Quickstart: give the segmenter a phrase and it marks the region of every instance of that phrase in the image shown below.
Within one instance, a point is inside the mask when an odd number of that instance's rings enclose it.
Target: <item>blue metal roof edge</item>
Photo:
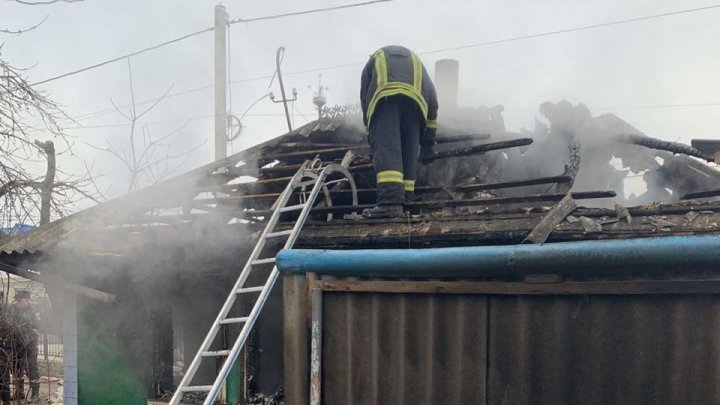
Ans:
[[[706,236],[677,236],[637,239],[567,242],[538,245],[480,246],[425,249],[349,250],[282,250],[276,257],[277,268],[283,273],[303,273],[310,272],[338,276],[449,278],[507,277],[528,274],[617,274],[666,272],[670,270],[693,271],[718,269],[717,265],[720,261],[720,235]]]

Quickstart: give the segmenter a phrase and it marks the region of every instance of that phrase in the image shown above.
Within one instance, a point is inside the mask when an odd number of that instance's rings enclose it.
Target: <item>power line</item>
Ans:
[[[665,104],[609,107],[602,107],[592,108],[593,111],[604,110],[610,111],[617,110],[646,109],[684,108],[693,107],[715,107],[720,106],[720,102],[707,102],[705,103]],[[268,96],[264,95],[252,103],[240,117],[284,117],[285,113],[248,113],[257,103]],[[147,125],[189,121],[212,118],[216,115],[212,114],[203,116],[181,119],[141,122],[139,122],[135,125]],[[67,130],[84,129],[96,129],[103,128],[126,127],[132,125],[129,123],[122,123],[120,124],[109,124],[67,127],[62,128]],[[538,109],[507,109],[502,112],[509,113],[537,113]],[[293,106],[303,117],[307,119],[302,112]]]
[[[73,117],[71,120],[77,121],[81,121],[94,118],[108,114],[117,113],[116,108],[107,108],[109,109],[100,110],[88,113],[84,113]],[[194,93],[204,90],[214,88],[214,84],[207,85],[186,90],[168,94],[163,99],[167,99]],[[266,76],[256,77],[244,79],[234,80],[230,83],[236,84],[270,79],[274,78],[274,75],[268,75]],[[152,103],[158,101],[160,97],[148,99],[142,101],[136,102],[136,106]],[[132,106],[131,104],[120,105],[119,108],[128,108]],[[292,74],[297,74],[302,72],[289,73]],[[269,86],[273,85],[271,81]]]
[[[592,108],[595,110],[620,110],[643,109],[659,109],[680,108],[707,107],[720,106],[720,102],[700,102],[698,103],[666,104],[621,106],[611,107]],[[79,115],[72,118],[73,121],[83,121],[118,112],[113,108],[107,109]],[[168,94],[165,98],[169,98],[189,94],[214,87],[214,85],[208,85],[175,93]],[[537,109],[526,108],[528,109],[507,109],[503,112],[512,113],[532,113],[537,112]],[[231,83],[238,83],[268,79],[273,76],[265,76],[261,77],[234,81]],[[286,75],[312,72],[322,70],[322,68],[318,68],[304,71],[286,73]],[[156,101],[160,98],[155,98],[151,99],[145,100],[136,103],[136,105],[141,105],[151,103]],[[130,105],[124,105],[119,108],[125,108],[130,107]],[[88,128],[91,126],[82,126],[81,128]]]
[[[720,102],[706,102],[702,103],[696,103],[674,104],[664,104],[650,105],[628,106],[608,107],[600,108],[596,108],[596,110],[621,110],[644,109],[653,109],[676,108],[699,107],[703,107],[720,106]]]
[[[214,31],[214,27],[210,27],[205,29],[184,35],[168,41],[120,56],[79,69],[46,79],[38,82],[32,83],[32,87],[54,81],[100,67],[125,59],[129,57],[136,56],[162,47],[176,43],[189,38],[209,32]],[[324,8],[301,11],[247,19],[237,19],[229,21],[228,24],[233,24],[243,22],[247,23],[281,18],[292,16],[302,15],[349,8],[364,6],[378,3],[394,1],[395,0],[374,0],[364,2]]]
[[[567,33],[630,23],[660,18],[670,16],[709,10],[713,9],[720,8],[720,4],[713,5],[657,14],[646,16],[613,21],[571,28],[551,31],[542,33],[520,36],[497,40],[488,41],[472,44],[453,47],[421,52],[418,54],[431,54],[464,49],[479,47],[497,44],[517,41]]]
[[[560,34],[628,23],[664,17],[713,9],[720,8],[720,4],[708,6],[664,13],[609,22],[541,33],[496,40],[467,45],[444,48],[420,52],[419,54],[431,54],[444,52],[516,41]],[[354,62],[320,67],[284,73],[286,76],[340,69],[362,65],[366,62]],[[243,83],[269,79],[273,79],[273,76],[263,76],[259,77],[235,80],[230,83]],[[202,87],[178,93],[171,93],[166,98],[174,97],[214,87],[211,85],[207,85]],[[141,103],[147,103],[157,101],[157,99],[151,99]],[[103,113],[115,111],[113,109],[99,111]],[[307,12],[317,12],[322,9],[310,10]],[[638,108],[650,108],[650,106],[638,106]],[[356,3],[359,5],[371,4],[372,2],[367,3]],[[352,7],[353,5],[337,6],[338,7]],[[374,2],[391,1],[392,0],[378,0]],[[269,19],[274,16],[268,17],[261,17],[261,19]],[[690,106],[703,105],[701,104],[691,104]],[[247,22],[251,22],[251,20],[241,20]],[[77,119],[85,119],[80,116]],[[115,58],[118,60],[125,57]],[[43,83],[48,81],[38,82]]]
[[[114,107],[102,110],[81,114],[71,118],[76,121],[81,121],[94,118],[112,113],[118,113]],[[190,89],[174,93],[170,93],[162,98],[166,99],[194,93],[204,90],[214,88],[214,83],[209,85],[203,86]],[[159,97],[136,102],[136,106],[153,103],[157,101],[162,97]],[[128,104],[120,106],[118,108],[128,108],[132,106],[132,104]]]
[[[72,71],[56,76],[37,82],[33,83],[32,86],[40,85],[90,70],[132,57],[147,52],[187,39],[207,32],[214,31],[214,26],[203,30],[197,31],[159,44],[117,57],[83,68]]]
[[[720,106],[720,102],[702,102],[698,103],[667,104],[641,105],[616,106],[612,107],[592,107],[591,110],[596,111],[606,111],[629,110],[652,109],[690,108],[695,107],[715,107]],[[539,111],[537,109],[527,108],[525,109],[506,109],[502,112],[511,113],[535,113]]]
[[[138,122],[134,125],[138,126],[160,124],[180,122],[187,122],[205,119],[214,118],[214,114],[210,115],[207,115],[189,118],[154,121]],[[95,129],[107,128],[128,127],[132,125],[131,123],[120,123],[118,124],[107,124],[83,126],[67,127],[63,127],[63,130]],[[249,113],[242,116],[251,117],[265,117],[286,116],[282,113]]]
[[[645,16],[614,21],[565,29],[549,31],[541,33],[520,36],[465,45],[418,52],[421,55],[425,55],[450,51],[491,45],[554,35],[598,28],[635,22],[688,13],[703,11],[720,8],[720,4],[701,7]],[[352,67],[362,65],[367,62],[356,62],[315,68],[285,73],[287,75],[292,75]]]
[[[373,0],[364,2],[328,7],[295,12],[291,12],[287,13],[269,16],[246,19],[239,18],[229,21],[228,24],[233,24],[247,22],[245,23],[263,21],[287,17],[310,14],[329,11],[351,8],[365,6],[380,3],[394,1],[392,0]]]

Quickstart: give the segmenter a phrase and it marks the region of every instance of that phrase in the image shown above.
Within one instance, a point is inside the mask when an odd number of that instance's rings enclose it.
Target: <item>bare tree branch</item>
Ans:
[[[127,115],[122,111],[120,107],[117,106],[112,98],[109,99],[109,100],[117,112],[130,122],[132,119],[131,117]]]
[[[70,211],[76,202],[93,196],[84,189],[90,185],[89,178],[72,176],[62,173],[64,178],[56,181],[57,168],[55,163],[56,155],[53,141],[33,141],[35,134],[42,133],[53,140],[59,141],[64,153],[72,154],[72,146],[59,124],[60,119],[66,119],[67,115],[51,100],[43,93],[32,88],[23,74],[25,70],[14,67],[0,57],[0,225],[11,225],[15,222],[30,223],[48,223],[53,216],[61,216]],[[36,162],[47,162],[47,170],[42,173],[32,173]]]
[[[187,161],[190,154],[199,148],[202,144],[180,153],[169,153],[172,146],[171,139],[186,127],[192,120],[188,120],[172,131],[155,139],[145,124],[141,128],[141,133],[137,132],[140,119],[153,111],[168,95],[172,90],[174,85],[169,86],[162,95],[158,98],[148,107],[138,112],[135,97],[133,74],[131,62],[129,57],[127,61],[130,97],[131,101],[129,112],[124,112],[111,98],[110,100],[113,106],[130,124],[127,142],[127,148],[123,150],[116,148],[108,141],[107,147],[101,147],[87,143],[92,148],[110,154],[119,160],[127,168],[128,180],[127,193],[132,192],[146,185],[155,183],[168,176]],[[169,161],[185,158],[175,169],[169,170]]]
[[[32,26],[27,28],[14,30],[4,29],[0,29],[0,33],[5,34],[19,35],[33,30],[37,28],[45,22],[49,17],[49,15],[46,15],[41,21],[36,24]],[[14,1],[21,2],[20,0],[16,0]]]

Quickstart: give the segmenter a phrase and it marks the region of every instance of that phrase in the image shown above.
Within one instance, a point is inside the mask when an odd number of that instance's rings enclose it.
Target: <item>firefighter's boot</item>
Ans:
[[[403,205],[399,204],[388,204],[386,205],[379,205],[375,207],[370,209],[366,209],[362,212],[362,216],[367,219],[395,218],[405,217]]]
[[[40,389],[39,384],[35,383],[36,384],[31,384],[31,394],[30,401],[33,403],[39,403],[40,399]]]

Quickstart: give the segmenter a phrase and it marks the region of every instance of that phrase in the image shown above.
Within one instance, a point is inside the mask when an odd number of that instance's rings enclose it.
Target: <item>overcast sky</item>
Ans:
[[[545,101],[566,100],[585,103],[595,115],[611,111],[652,137],[689,142],[690,138],[712,138],[720,135],[720,16],[720,8],[632,23],[421,56],[430,71],[438,58],[457,58],[460,62],[460,104],[464,106],[504,104],[507,129],[532,128],[538,106]],[[322,71],[330,104],[358,103],[360,69],[370,53],[385,44],[400,44],[421,52],[711,5],[709,0],[660,1],[622,0],[587,2],[564,0],[531,1],[527,0],[397,0],[370,6],[231,26],[231,54],[232,110],[238,115],[266,92],[269,80],[242,81],[273,74],[276,47],[287,47],[283,68],[286,73],[352,63],[357,65]],[[49,15],[42,27],[20,36],[4,36],[3,58],[19,67],[35,66],[27,73],[32,83],[212,26],[215,0],[89,0],[45,6],[22,6],[8,0],[0,0],[0,27],[23,28]],[[124,191],[127,179],[118,161],[86,146],[86,142],[103,147],[108,139],[120,148],[127,137],[126,121],[117,113],[88,114],[111,109],[110,98],[121,106],[130,103],[127,63],[123,61],[40,86],[87,128],[68,130],[76,139],[75,157],[59,162],[69,168],[82,168],[81,160],[96,161],[96,169],[112,183],[112,196]],[[213,33],[206,33],[131,59],[137,100],[155,99],[172,85],[172,94],[213,84]],[[181,171],[212,161],[213,91],[209,88],[167,99],[143,119],[152,134],[160,137],[193,118],[173,139],[173,151],[180,152],[206,141]],[[235,151],[280,134],[286,129],[282,106],[266,100],[257,104],[244,121],[245,133],[228,149]],[[248,18],[351,3],[358,0],[225,1],[230,18]],[[315,115],[311,100],[318,72],[285,75],[286,86],[299,89],[297,109],[310,120]],[[657,108],[652,105],[718,103],[714,106]],[[299,113],[295,113],[296,126],[306,121]],[[279,94],[276,81],[272,89]]]

